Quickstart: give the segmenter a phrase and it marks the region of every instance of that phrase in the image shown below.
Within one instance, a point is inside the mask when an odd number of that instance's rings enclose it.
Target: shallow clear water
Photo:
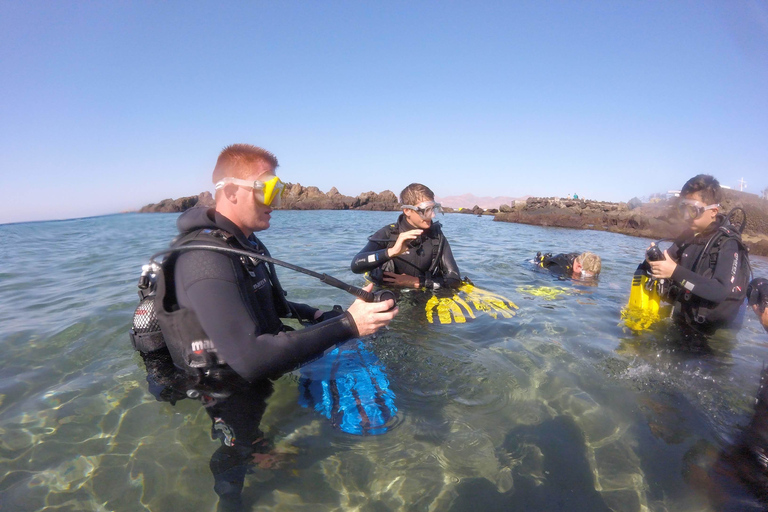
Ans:
[[[441,219],[462,272],[481,288],[507,296],[521,308],[514,319],[482,317],[463,325],[428,324],[420,301],[407,297],[389,330],[363,343],[385,369],[397,406],[397,421],[387,434],[367,437],[350,435],[332,427],[325,417],[299,404],[299,376],[287,374],[277,382],[261,427],[285,449],[295,452],[292,466],[277,471],[256,470],[247,476],[243,497],[253,510],[529,510],[615,510],[690,511],[708,509],[691,464],[728,443],[750,416],[768,339],[751,312],[738,333],[715,337],[708,352],[685,350],[670,340],[665,327],[639,337],[623,330],[619,312],[628,299],[630,277],[649,241],[615,234],[499,223],[469,215],[447,215]],[[140,268],[150,254],[165,247],[175,233],[176,214],[128,214],[86,219],[0,226],[0,407],[0,510],[215,510],[217,499],[207,462],[220,443],[211,439],[211,422],[196,400],[159,403],[147,391],[143,362],[131,348],[127,333],[136,303],[136,284]],[[271,229],[261,236],[274,256],[361,285],[363,280],[349,271],[349,262],[369,234],[397,217],[391,212],[275,212]],[[535,271],[529,261],[538,250],[556,252],[591,250],[603,257],[603,270],[597,287],[578,286]],[[334,304],[349,305],[351,297],[306,276],[282,269],[278,271],[291,300],[328,308]],[[768,275],[768,261],[753,257],[755,275]],[[531,293],[542,286],[559,288],[547,296]]]

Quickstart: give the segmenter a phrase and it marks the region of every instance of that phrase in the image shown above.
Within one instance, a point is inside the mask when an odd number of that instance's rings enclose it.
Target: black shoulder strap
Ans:
[[[713,269],[716,267],[720,249],[725,242],[732,239],[736,241],[741,252],[748,252],[748,248],[744,245],[739,232],[735,229],[730,224],[726,223],[718,228],[707,243],[698,258],[692,270],[699,273],[700,264],[704,261],[708,261],[708,267],[701,269],[702,272],[708,269]]]
[[[431,277],[438,266],[443,252],[445,242],[445,238],[442,232],[440,223],[436,223],[436,228],[438,235],[439,242],[437,245],[433,244],[433,259],[432,263],[429,268],[428,273]]]
[[[274,293],[273,294],[278,307],[278,314],[282,317],[293,317],[297,319],[301,319],[297,312],[295,312],[286,298],[287,292],[282,287],[277,277],[276,270],[274,264],[270,262],[267,265],[268,272]],[[271,257],[271,255],[266,247],[258,241],[266,257]]]

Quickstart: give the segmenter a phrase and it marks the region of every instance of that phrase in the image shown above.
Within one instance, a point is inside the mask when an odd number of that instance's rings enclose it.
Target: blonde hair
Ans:
[[[596,276],[600,273],[601,269],[601,260],[599,256],[591,252],[584,252],[577,257],[577,259],[582,266],[582,270]]]

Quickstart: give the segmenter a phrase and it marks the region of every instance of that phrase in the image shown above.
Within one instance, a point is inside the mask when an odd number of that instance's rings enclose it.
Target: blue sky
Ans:
[[[282,179],[353,195],[370,190],[399,190],[412,181],[424,182],[440,196],[473,193],[478,196],[567,195],[618,201],[678,188],[693,174],[710,173],[734,188],[743,177],[752,193],[768,188],[768,5],[764,0],[649,2],[630,1],[388,2],[49,2],[0,0],[0,186],[7,199],[0,204],[0,223],[96,215],[134,209],[150,202],[211,191],[210,174],[220,149],[233,142],[248,142],[268,148],[280,158]]]

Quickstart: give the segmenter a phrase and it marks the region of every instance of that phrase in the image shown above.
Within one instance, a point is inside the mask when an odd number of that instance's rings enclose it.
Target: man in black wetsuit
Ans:
[[[353,259],[351,268],[354,273],[367,273],[375,283],[398,287],[419,289],[458,288],[461,284],[459,270],[451,251],[450,245],[443,235],[440,224],[432,220],[440,210],[440,205],[434,201],[434,193],[424,185],[413,183],[402,191],[400,197],[403,212],[399,217],[396,223],[387,225],[369,237],[369,242]]]
[[[671,285],[665,299],[674,304],[674,317],[680,325],[702,334],[710,334],[733,323],[744,300],[751,270],[746,249],[742,243],[739,230],[730,224],[726,216],[719,214],[721,195],[720,183],[711,175],[698,175],[688,181],[681,190],[679,208],[689,227],[675,241],[671,248],[664,252],[664,259],[647,262],[652,278],[671,280]]]
[[[271,445],[258,428],[272,388],[270,380],[322,355],[325,350],[352,338],[371,334],[389,323],[397,312],[393,302],[367,303],[357,299],[346,311],[323,312],[307,305],[287,301],[272,265],[259,260],[209,249],[173,253],[165,259],[155,301],[159,323],[173,362],[189,376],[187,395],[201,400],[213,422],[212,435],[220,439],[222,446],[210,460],[221,509],[239,510],[244,477],[249,466],[268,455]],[[267,249],[253,233],[269,228],[271,208],[280,198],[282,183],[275,175],[277,160],[270,152],[254,146],[238,144],[225,148],[219,157],[212,176],[216,191],[216,205],[214,209],[192,208],[178,218],[179,236],[171,246],[213,245],[268,255]],[[282,324],[280,317],[292,317],[314,324],[301,330],[291,330]]]

